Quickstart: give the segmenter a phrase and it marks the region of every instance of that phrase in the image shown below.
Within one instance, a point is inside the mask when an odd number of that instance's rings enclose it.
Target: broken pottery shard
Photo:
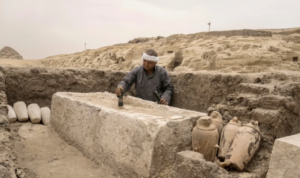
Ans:
[[[259,147],[261,138],[260,133],[259,127],[258,126],[258,122],[256,121],[251,120],[250,123],[246,124],[239,128],[235,135],[235,136],[231,145],[225,157],[225,162],[221,163],[220,164],[221,167],[232,167],[240,171],[242,171],[255,154]]]
[[[33,103],[33,104],[28,105],[28,111],[29,117],[32,123],[40,123],[41,119],[41,112],[40,108],[37,104]]]
[[[187,150],[191,150],[191,131],[198,118],[207,114],[185,110],[162,105],[129,96],[124,96],[124,101],[126,108],[117,106],[118,99],[115,95],[108,93],[76,93],[58,92],[52,96],[51,115],[51,124],[57,133],[70,142],[86,156],[98,162],[100,166],[110,167],[116,175],[126,178],[145,177],[158,177],[173,165],[177,152]],[[182,116],[182,119],[173,119],[173,116]]]
[[[233,140],[236,133],[241,126],[241,122],[239,121],[237,117],[234,117],[223,129],[222,134],[221,132],[220,144],[220,148],[218,154],[218,158],[221,158],[219,159],[224,160],[225,157],[227,152],[228,151],[231,144]]]
[[[300,134],[296,134],[298,135],[294,135],[277,139],[275,141],[272,152],[270,161],[269,168],[267,175],[267,178],[299,178],[300,176],[300,168],[299,170],[300,162]]]
[[[204,116],[206,117],[202,117],[197,121],[197,125],[194,128],[192,132],[192,145],[193,151],[201,153],[207,161],[214,161],[217,152],[218,146],[217,146],[219,138],[219,136],[218,131],[213,122],[211,118],[212,117]]]
[[[19,101],[15,103],[14,102],[13,108],[16,114],[18,121],[27,121],[28,119],[28,113],[26,105],[23,101]]]
[[[41,112],[42,122],[44,125],[48,125],[50,122],[50,116],[51,112],[49,108],[50,107],[43,107],[42,109],[41,107]]]
[[[213,111],[210,116],[212,118],[213,122],[215,125],[218,131],[220,137],[223,127],[223,121],[222,116],[219,112],[215,111]]]
[[[7,105],[8,111],[8,115],[7,115],[9,122],[15,122],[17,119],[16,114],[13,108],[9,105]]]

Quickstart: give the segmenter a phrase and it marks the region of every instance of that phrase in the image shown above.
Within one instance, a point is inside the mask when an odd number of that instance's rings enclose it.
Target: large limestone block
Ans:
[[[107,93],[72,93],[60,92],[53,95],[52,99],[51,114],[51,123],[54,129],[70,143],[71,143],[84,153],[88,157],[98,162],[100,166],[108,166],[114,170],[116,175],[127,178],[144,177],[150,177],[157,176],[164,173],[174,163],[177,151],[191,150],[191,132],[198,118],[207,115],[203,113],[185,110],[162,105],[132,97],[124,97],[124,107],[118,107],[118,100],[115,95]]]
[[[49,125],[50,121],[51,113],[51,111],[49,107],[45,107],[41,108],[41,113],[42,123],[45,125]]]
[[[13,107],[17,117],[18,121],[27,121],[28,119],[28,113],[26,105],[23,101],[19,101],[15,103],[14,103]]]
[[[300,134],[296,134],[298,135],[294,135],[277,139],[275,141],[272,152],[270,161],[269,168],[267,175],[267,178],[299,178],[300,176]]]
[[[33,104],[28,105],[28,111],[29,117],[32,123],[40,123],[41,119],[41,112],[40,107],[35,103],[31,103]]]
[[[7,115],[9,122],[15,122],[17,119],[16,114],[13,108],[9,105],[7,105],[8,111],[8,115]]]

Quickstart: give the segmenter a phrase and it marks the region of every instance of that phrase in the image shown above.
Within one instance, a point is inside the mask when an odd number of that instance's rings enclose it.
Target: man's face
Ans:
[[[145,70],[151,70],[155,67],[156,63],[156,62],[151,61],[143,59],[143,66]]]

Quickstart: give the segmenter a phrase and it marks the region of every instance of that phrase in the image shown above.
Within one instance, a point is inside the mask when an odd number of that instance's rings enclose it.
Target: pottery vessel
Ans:
[[[242,171],[251,159],[252,159],[259,147],[261,139],[260,132],[258,125],[258,122],[256,121],[251,120],[250,123],[246,124],[239,128],[235,135],[235,136],[231,145],[225,157],[225,162],[221,163],[220,164],[221,167],[229,167],[234,168],[240,171]]]
[[[16,114],[13,108],[9,105],[7,105],[8,113],[7,117],[10,123],[11,122],[15,122],[17,119]]]
[[[33,103],[33,104],[28,105],[28,112],[30,120],[33,123],[40,123],[41,119],[41,113],[40,108],[37,104]]]
[[[223,123],[224,125],[223,121],[222,116],[219,112],[215,111],[213,111],[210,116],[212,119],[218,131],[219,135],[220,136],[222,132],[223,128]]]
[[[23,101],[19,101],[15,103],[14,102],[13,108],[16,114],[18,122],[19,121],[27,121],[28,119],[28,113],[26,105]]]
[[[223,161],[230,146],[234,138],[235,134],[240,127],[241,127],[241,122],[237,119],[239,118],[235,117],[223,128],[220,138],[220,142],[219,144],[220,146],[218,154],[218,158]]]
[[[41,108],[41,113],[42,123],[45,125],[49,125],[51,116],[51,114],[50,116],[51,112],[49,108],[50,107],[45,107]]]
[[[192,132],[192,145],[193,151],[201,153],[207,161],[214,161],[218,147],[218,141],[219,137],[217,129],[212,121],[211,117],[206,116],[199,119],[198,118],[197,124],[194,128]]]

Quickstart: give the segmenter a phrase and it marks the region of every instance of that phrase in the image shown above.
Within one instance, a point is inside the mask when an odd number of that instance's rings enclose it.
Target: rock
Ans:
[[[23,101],[19,101],[15,103],[14,103],[13,107],[17,117],[18,121],[27,121],[28,119],[28,113],[26,105]]]
[[[169,177],[174,178],[224,178],[228,178],[230,177],[227,171],[214,163],[205,161],[205,160],[202,154],[196,152],[190,151],[183,151],[176,154],[176,160],[173,168],[171,173]]]
[[[129,96],[124,96],[124,107],[118,107],[118,99],[114,94],[106,93],[76,93],[58,92],[52,96],[51,115],[51,124],[57,133],[70,142],[87,157],[92,158],[101,165],[108,166],[118,175],[125,178],[144,177],[159,177],[159,173],[163,172],[173,165],[177,151],[191,150],[191,131],[198,118],[207,115],[203,113],[180,109],[161,105]],[[174,116],[182,116],[182,119],[173,120]]]
[[[9,105],[7,105],[8,111],[8,117],[7,115],[9,122],[15,122],[17,119],[16,114],[13,108]]]
[[[8,121],[6,116],[4,115],[0,115],[0,128],[4,128],[5,130],[9,130],[9,121]]]
[[[295,178],[300,177],[300,171],[299,167],[300,163],[300,134],[296,134],[298,135],[294,135],[277,139],[275,141],[272,152],[270,161],[269,168],[267,175],[267,178]]]
[[[0,58],[7,59],[23,59],[23,57],[16,51],[12,48],[7,46],[3,48],[0,50]]]
[[[41,119],[41,112],[40,108],[37,104],[33,103],[33,104],[28,105],[28,111],[29,117],[32,123],[40,123]]]
[[[11,175],[8,169],[7,170],[4,166],[0,165],[0,178],[11,178]]]
[[[22,169],[18,168],[16,172],[16,173],[18,177],[19,178],[25,178],[26,174]]]
[[[139,38],[135,38],[135,39],[129,41],[128,43],[144,43],[150,40],[148,39],[150,38],[146,38],[140,37]]]
[[[51,113],[51,109],[50,111],[49,107],[43,107],[42,109],[41,107],[41,112],[42,122],[44,125],[48,125],[50,123]]]

